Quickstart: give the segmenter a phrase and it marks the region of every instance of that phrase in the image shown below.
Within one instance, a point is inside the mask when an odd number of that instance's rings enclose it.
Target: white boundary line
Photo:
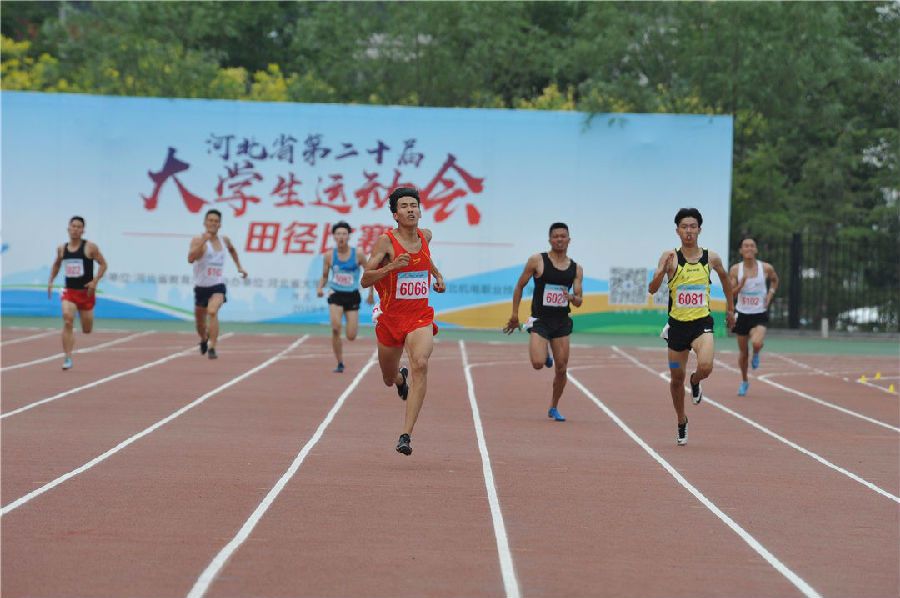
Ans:
[[[778,559],[757,540],[726,514],[689,482],[669,463],[632,430],[613,412],[570,373],[566,376],[617,425],[634,441],[658,463],[683,487],[687,490],[702,504],[713,513],[769,564],[780,573],[808,598],[822,598],[819,594],[806,582]]]
[[[24,337],[3,341],[0,344],[0,346],[5,347],[9,345],[15,344],[28,341],[50,336],[58,333],[62,334],[60,330],[49,330],[44,332]]]
[[[6,514],[70,479],[90,469],[140,439],[146,436],[222,391],[238,383],[279,360],[282,356],[289,352],[305,341],[310,335],[304,335],[279,353],[251,369],[201,396],[193,401],[153,424],[79,467],[61,476],[12,502],[0,509],[0,518]]]
[[[832,372],[827,372],[821,369],[804,363],[789,357],[776,353],[769,353],[775,357],[802,368],[828,377],[839,379],[852,384],[861,384],[881,391],[894,397],[896,393],[891,393],[888,389],[867,381],[863,382],[859,380],[852,380],[844,376],[839,376]],[[769,373],[766,377],[772,376]],[[759,379],[764,379],[760,375]],[[780,374],[784,376],[789,374]]]
[[[110,341],[94,346],[74,351],[73,354],[80,354],[93,352],[101,349],[106,348],[132,340],[144,336],[155,333],[155,330],[151,330],[130,335],[126,337]],[[0,368],[0,372],[22,368],[59,359],[65,356],[64,352],[53,355],[28,362],[20,363]]]
[[[894,426],[851,410],[829,402],[773,381],[764,375],[753,377],[756,379],[787,392],[821,405],[862,420],[890,430],[900,434],[900,428]],[[715,358],[715,362],[724,368],[734,372],[739,372],[739,370]]]
[[[102,384],[161,364],[196,351],[198,347],[192,346],[191,348],[180,351],[149,363],[116,373],[81,386],[61,392],[48,398],[42,399],[13,410],[0,414],[0,420],[10,417],[64,397]],[[221,340],[231,336],[235,333],[227,333],[218,338]]]
[[[471,408],[478,446],[482,462],[483,475],[489,503],[505,592],[508,598],[517,598],[521,596],[511,552],[499,501],[479,410],[476,398],[471,369],[477,365],[489,365],[485,364],[469,365],[468,358],[464,341],[460,340],[459,345],[467,387],[469,401]]]
[[[851,472],[829,461],[817,454],[772,431],[753,420],[713,400],[704,393],[703,401],[733,416],[747,424],[826,466],[844,475],[870,489],[900,504],[900,496],[896,496],[889,492]],[[661,378],[665,381],[669,381],[669,377],[665,374],[655,370],[613,345],[614,350],[618,352],[638,366]]]
[[[377,352],[373,352],[369,360],[335,402],[331,409],[319,425],[315,432],[301,449],[286,471],[266,495],[235,535],[219,552],[201,574],[188,594],[188,598],[199,598],[205,595],[215,578],[233,554],[250,535],[253,530],[287,484],[297,472],[311,450],[319,441],[347,398],[358,385],[364,376],[376,362]]]

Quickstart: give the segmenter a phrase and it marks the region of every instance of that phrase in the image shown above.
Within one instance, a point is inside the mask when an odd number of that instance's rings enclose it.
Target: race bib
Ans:
[[[542,300],[543,306],[552,307],[564,307],[568,306],[568,298],[567,289],[565,286],[552,284],[546,284],[544,288],[543,298]]]
[[[83,260],[79,258],[72,258],[63,260],[64,273],[66,278],[79,278],[84,276],[84,267]]]
[[[398,278],[395,298],[408,300],[417,299],[427,299],[429,295],[429,276],[427,271],[398,272]]]
[[[354,286],[355,281],[355,277],[353,273],[346,272],[342,271],[334,271],[332,279],[333,283],[337,286],[348,287]]]
[[[754,308],[763,306],[764,304],[762,293],[755,292],[757,293],[743,293],[739,294],[739,307],[748,308]]]
[[[207,266],[207,277],[212,277],[217,278],[222,277],[223,271],[223,267],[211,266]]]
[[[682,308],[699,308],[707,306],[706,291],[705,285],[682,285],[677,287],[676,298],[676,306]]]

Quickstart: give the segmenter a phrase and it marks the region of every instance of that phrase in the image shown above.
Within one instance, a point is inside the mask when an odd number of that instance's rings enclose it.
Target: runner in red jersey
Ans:
[[[432,262],[428,245],[432,237],[431,231],[417,228],[421,216],[418,190],[408,187],[399,187],[391,193],[388,203],[398,227],[379,237],[363,273],[361,282],[364,289],[374,285],[380,300],[376,322],[379,363],[386,386],[396,385],[401,398],[407,401],[404,427],[395,450],[408,456],[412,452],[410,436],[426,395],[428,362],[433,349],[433,336],[439,331],[433,320],[434,312],[428,301],[430,288],[439,293],[446,291],[443,278]],[[409,368],[399,368],[404,346],[408,352]]]

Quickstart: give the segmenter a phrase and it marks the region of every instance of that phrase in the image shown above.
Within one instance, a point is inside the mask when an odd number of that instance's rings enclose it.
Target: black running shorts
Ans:
[[[358,311],[362,300],[359,291],[356,290],[351,292],[335,291],[328,296],[327,303],[331,305],[335,305],[343,307],[344,311]]]
[[[765,326],[769,321],[768,313],[764,312],[756,314],[745,314],[737,311],[737,318],[732,332],[738,335],[743,336],[749,335],[751,329],[757,326]]]
[[[678,352],[689,350],[693,341],[697,338],[706,333],[713,333],[714,329],[714,322],[712,316],[696,319],[698,320],[686,321],[681,321],[669,318],[669,326],[667,342],[669,349]]]

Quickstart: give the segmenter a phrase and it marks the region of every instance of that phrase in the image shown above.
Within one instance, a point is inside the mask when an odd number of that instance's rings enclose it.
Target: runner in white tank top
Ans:
[[[754,369],[759,368],[760,352],[763,346],[768,320],[768,307],[778,287],[778,276],[772,266],[757,259],[757,246],[753,238],[743,238],[740,247],[742,261],[730,268],[730,275],[736,294],[737,319],[733,331],[738,336],[739,364],[742,376],[742,381],[738,390],[738,396],[745,396],[749,388],[748,373],[748,360]],[[753,358],[749,360],[748,340],[753,348]]]
[[[195,305],[195,319],[197,332],[200,337],[200,354],[208,354],[209,359],[216,359],[217,355],[215,347],[219,333],[218,311],[226,301],[226,290],[224,274],[225,256],[226,250],[232,257],[242,277],[247,278],[247,272],[242,268],[236,251],[228,237],[217,235],[221,225],[221,212],[212,208],[206,214],[204,220],[205,231],[202,235],[194,237],[191,242],[188,255],[188,262],[193,264]]]

